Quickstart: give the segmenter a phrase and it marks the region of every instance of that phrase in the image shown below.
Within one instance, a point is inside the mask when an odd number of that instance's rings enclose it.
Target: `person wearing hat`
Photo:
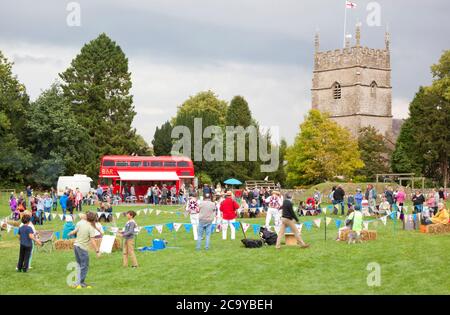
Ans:
[[[267,228],[269,228],[272,217],[274,220],[275,225],[277,228],[280,224],[280,209],[282,205],[283,201],[281,197],[281,193],[278,191],[274,190],[271,196],[266,199],[266,203],[268,204],[268,209],[266,217],[265,226]]]
[[[237,211],[239,208],[239,204],[233,199],[231,191],[227,191],[225,200],[220,204],[220,210],[222,213],[222,236],[223,240],[227,240],[227,229],[229,225],[231,232],[231,239],[234,240],[235,238],[235,228],[233,224],[236,220],[237,215]]]
[[[304,242],[296,225],[299,221],[299,220],[293,209],[292,201],[292,194],[288,193],[285,200],[280,208],[282,210],[281,225],[278,235],[276,245],[276,249],[281,249],[281,240],[285,233],[285,230],[288,226],[294,234],[296,238],[298,245],[302,248],[307,248],[311,246]]]

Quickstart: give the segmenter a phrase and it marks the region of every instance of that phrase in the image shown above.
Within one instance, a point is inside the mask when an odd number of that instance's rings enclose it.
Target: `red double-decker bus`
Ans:
[[[175,185],[178,192],[183,183],[188,187],[193,184],[194,174],[194,167],[192,162],[189,158],[181,156],[161,156],[157,157],[149,156],[104,156],[101,160],[99,179],[99,184],[105,190],[113,184],[113,193],[123,195],[123,189],[125,186],[129,187],[133,185],[135,189],[136,197],[145,196],[149,187],[156,185],[160,187],[165,183],[169,189]]]

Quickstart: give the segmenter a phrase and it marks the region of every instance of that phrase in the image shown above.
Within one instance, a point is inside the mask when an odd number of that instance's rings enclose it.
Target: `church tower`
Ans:
[[[385,49],[373,49],[361,46],[361,26],[357,24],[355,38],[355,46],[350,47],[350,41],[347,37],[345,48],[332,51],[321,52],[319,34],[316,34],[315,39],[314,67],[312,85],[312,108],[329,113],[332,119],[349,130],[356,137],[360,128],[368,126],[374,126],[378,132],[389,139],[392,139],[392,97],[390,55],[390,34],[385,32]]]

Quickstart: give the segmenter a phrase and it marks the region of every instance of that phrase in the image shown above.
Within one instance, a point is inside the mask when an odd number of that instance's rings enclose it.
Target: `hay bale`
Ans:
[[[361,233],[361,239],[364,241],[369,241],[376,240],[377,238],[377,231],[373,230],[363,230]],[[349,234],[353,232],[350,230],[345,230],[341,232],[340,240],[343,241],[348,241],[349,235]]]
[[[67,240],[58,240],[54,242],[55,249],[58,250],[69,250],[73,249],[75,239],[71,239]]]
[[[447,225],[441,224],[433,224],[429,225],[423,226],[422,225],[421,230],[423,233],[432,234],[441,234],[450,233],[450,224],[445,224]]]
[[[57,250],[69,250],[73,249],[75,239],[71,239],[67,240],[58,240],[54,242],[55,248]],[[120,250],[121,248],[121,244],[120,240],[116,238],[114,242],[113,249],[114,250]],[[101,242],[101,238],[97,239],[94,239],[99,249]],[[89,248],[90,250],[94,250],[91,243],[90,245],[89,243]]]

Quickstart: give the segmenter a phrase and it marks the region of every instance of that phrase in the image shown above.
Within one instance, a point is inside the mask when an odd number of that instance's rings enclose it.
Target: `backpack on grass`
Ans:
[[[276,233],[271,231],[264,227],[261,227],[260,229],[260,233],[259,233],[262,240],[268,245],[275,245],[278,237]]]

